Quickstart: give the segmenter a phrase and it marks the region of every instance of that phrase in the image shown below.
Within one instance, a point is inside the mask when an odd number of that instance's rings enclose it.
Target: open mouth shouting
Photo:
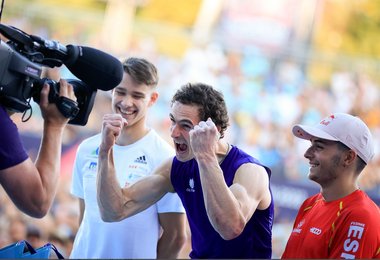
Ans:
[[[181,143],[177,141],[174,141],[175,146],[177,153],[182,154],[186,153],[186,152],[188,149],[188,145],[185,143]]]

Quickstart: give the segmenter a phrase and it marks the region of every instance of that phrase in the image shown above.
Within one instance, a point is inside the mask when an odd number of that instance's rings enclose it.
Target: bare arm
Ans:
[[[106,114],[103,119],[102,140],[99,151],[98,163],[97,186],[97,198],[100,211],[103,221],[110,222],[119,221],[140,212],[156,202],[165,194],[173,190],[169,177],[171,166],[171,159],[167,161],[162,165],[156,169],[153,175],[144,178],[129,187],[121,188],[116,178],[112,147],[115,143],[117,136],[119,136],[121,129],[126,122],[119,114]]]
[[[229,188],[225,183],[222,172],[219,166],[213,167],[207,162],[199,162],[202,187],[206,209],[209,219],[215,230],[226,240],[232,239],[240,235],[243,230],[257,208],[264,209],[268,207],[271,201],[269,189],[269,178],[264,168],[260,166],[251,163],[242,165],[235,174],[234,182]]]
[[[38,155],[34,165],[30,158],[19,164],[9,168],[5,169],[0,172],[0,182],[12,200],[19,209],[30,216],[40,218],[46,215],[53,201],[58,185],[60,169],[61,145],[64,128],[69,119],[63,117],[54,103],[48,103],[48,97],[49,88],[46,84],[41,91],[40,107],[44,121],[44,125],[41,143]],[[75,99],[72,86],[65,81],[61,81],[60,95]]]
[[[215,230],[225,239],[229,240],[234,238],[241,234],[245,226],[257,208],[263,209],[269,206],[271,199],[269,188],[269,178],[264,168],[260,166],[250,163],[240,166],[235,175],[233,185],[227,186],[224,179],[222,170],[219,165],[217,158],[216,152],[220,146],[219,136],[213,121],[209,120],[206,122],[200,122],[190,133],[190,140],[192,149],[199,166],[201,182],[206,210],[210,221]]]
[[[158,242],[157,250],[158,250],[157,254],[157,258],[162,259],[177,259],[180,252],[186,241],[186,215],[183,213],[160,213],[159,218],[160,224],[163,230],[161,237]]]

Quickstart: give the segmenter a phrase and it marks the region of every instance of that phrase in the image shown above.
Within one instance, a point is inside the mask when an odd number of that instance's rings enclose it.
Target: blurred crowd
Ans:
[[[272,180],[277,182],[290,181],[307,185],[311,183],[307,178],[308,163],[303,154],[309,144],[292,136],[291,129],[295,123],[311,123],[316,122],[333,112],[344,112],[359,116],[369,125],[375,139],[375,157],[362,175],[359,186],[373,197],[380,197],[380,160],[379,147],[380,141],[380,86],[364,73],[337,69],[331,76],[328,83],[321,85],[308,81],[307,68],[300,61],[291,57],[277,58],[261,53],[259,49],[252,47],[236,51],[227,51],[215,43],[200,47],[192,47],[181,60],[157,54],[153,43],[147,42],[138,42],[127,53],[119,54],[120,57],[135,56],[147,58],[157,65],[160,77],[159,86],[160,96],[159,101],[151,110],[149,117],[150,125],[163,135],[170,142],[169,129],[170,121],[168,115],[171,97],[175,89],[187,82],[201,81],[219,89],[225,96],[231,121],[225,137],[230,143],[238,146],[250,153],[272,169]],[[79,204],[70,194],[71,176],[71,169],[78,143],[82,140],[100,131],[102,115],[110,110],[110,92],[98,91],[97,98],[86,127],[70,125],[66,129],[63,150],[61,184],[54,204],[48,216],[38,220],[30,218],[19,212],[9,200],[2,190],[0,196],[0,247],[21,239],[26,239],[35,245],[42,245],[45,241],[53,242],[65,256],[69,255],[74,237],[78,228]],[[42,129],[38,106],[34,106],[33,113],[28,122],[22,123],[22,115],[16,115],[15,119],[23,136],[27,148],[32,156],[37,153],[35,142],[39,142]],[[293,219],[282,218],[281,213],[277,211],[273,231],[273,258],[280,257],[291,229]],[[67,70],[63,69],[59,72],[63,78],[73,77]],[[185,251],[183,257],[187,257]]]

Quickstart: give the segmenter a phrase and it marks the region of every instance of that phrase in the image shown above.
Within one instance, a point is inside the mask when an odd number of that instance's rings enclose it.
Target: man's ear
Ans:
[[[345,152],[344,165],[347,166],[351,164],[355,161],[355,159],[358,155],[354,151],[350,149]]]
[[[152,92],[150,97],[149,106],[151,106],[156,103],[156,100],[157,102],[159,96],[158,92],[154,91],[155,92]]]
[[[219,134],[219,139],[221,139],[220,136],[221,136],[220,132],[221,134],[221,127],[220,126],[216,126],[217,129],[220,135]]]

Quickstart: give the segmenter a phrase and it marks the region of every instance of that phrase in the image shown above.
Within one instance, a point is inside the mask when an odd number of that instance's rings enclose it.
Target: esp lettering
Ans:
[[[359,247],[359,241],[362,237],[364,230],[364,224],[360,223],[356,223],[356,224],[351,223],[350,227],[348,231],[347,238],[344,242],[343,245],[344,252],[341,255],[342,258],[348,259],[352,259],[356,258],[354,254],[358,251]]]

